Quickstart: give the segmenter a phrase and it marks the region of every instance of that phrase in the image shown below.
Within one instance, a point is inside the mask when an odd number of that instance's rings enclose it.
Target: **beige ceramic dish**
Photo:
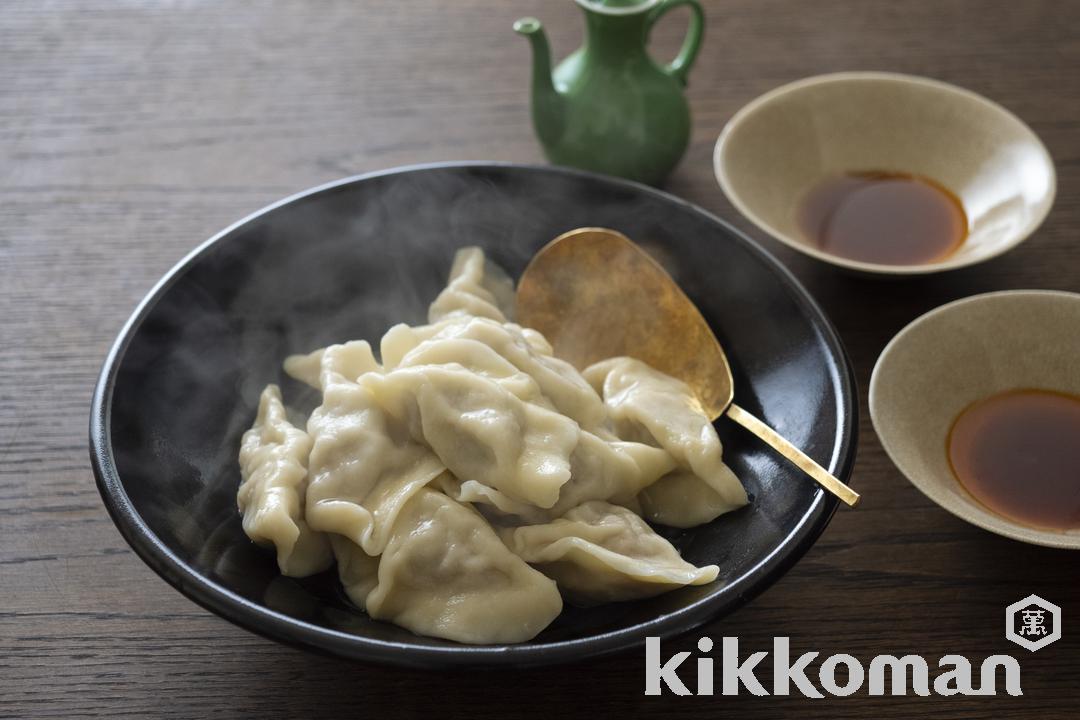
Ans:
[[[930,79],[890,73],[852,72],[812,77],[777,88],[755,100],[735,114],[720,135],[714,153],[714,171],[722,189],[734,206],[758,227],[789,246],[828,263],[863,272],[896,275],[929,273],[979,263],[1015,247],[1037,228],[1052,206],[1056,185],[1053,163],[1041,141],[1024,123],[1002,107],[970,91]],[[847,171],[875,170],[911,173],[937,180],[959,197],[969,218],[969,237],[958,251],[938,263],[896,266],[861,262],[829,254],[809,244],[796,224],[796,210],[805,193],[824,178]]]
[[[869,400],[872,423],[888,455],[902,472],[926,496],[955,515],[982,528],[1020,541],[1060,548],[1080,549],[1080,531],[1058,532],[1031,528],[1008,520],[986,509],[960,486],[947,462],[946,438],[956,416],[972,402],[997,392],[1017,388],[1038,388],[1080,394],[1080,294],[1048,291],[1005,291],[974,296],[942,306],[917,319],[897,334],[880,355],[870,381]]]

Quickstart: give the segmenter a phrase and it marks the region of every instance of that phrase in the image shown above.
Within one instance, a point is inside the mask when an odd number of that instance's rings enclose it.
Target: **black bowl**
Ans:
[[[194,601],[249,630],[289,643],[350,658],[417,666],[502,663],[520,665],[552,663],[607,653],[642,643],[646,636],[672,636],[730,611],[770,585],[808,549],[827,524],[838,502],[769,448],[727,420],[718,423],[727,461],[749,489],[752,505],[700,528],[665,533],[691,563],[720,565],[720,581],[651,599],[586,609],[569,608],[532,642],[511,646],[470,646],[429,638],[369,618],[347,603],[332,572],[302,581],[279,576],[273,556],[247,541],[236,508],[238,439],[253,419],[259,391],[269,382],[280,383],[287,402],[300,410],[310,410],[313,395],[281,373],[284,356],[353,338],[377,339],[393,322],[423,322],[427,305],[444,284],[455,249],[477,243],[513,275],[519,274],[533,253],[556,235],[578,226],[606,226],[622,231],[658,256],[715,329],[731,360],[738,402],[846,481],[855,458],[856,396],[852,373],[837,334],[804,288],[767,253],[723,222],[684,201],[641,185],[567,169],[503,164],[446,164],[392,170],[336,182],[287,199],[244,219],[196,249],[161,280],[128,321],[107,358],[94,394],[90,424],[91,459],[105,505],[124,538],[155,571]]]

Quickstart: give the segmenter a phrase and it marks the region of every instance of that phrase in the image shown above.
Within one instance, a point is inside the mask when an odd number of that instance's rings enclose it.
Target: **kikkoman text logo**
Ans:
[[[646,643],[645,694],[653,696],[667,692],[679,695],[738,695],[744,691],[757,696],[786,696],[796,692],[811,698],[852,695],[867,686],[870,695],[964,695],[998,695],[1000,678],[1005,693],[1014,696],[1022,695],[1019,662],[1009,655],[991,655],[981,662],[976,676],[971,662],[962,655],[945,655],[936,661],[931,682],[931,665],[920,655],[877,655],[867,666],[850,654],[835,654],[824,658],[814,671],[812,667],[820,652],[806,652],[792,662],[788,637],[773,637],[771,677],[758,676],[758,667],[771,653],[761,650],[740,658],[739,638],[724,637],[721,644],[718,672],[712,655],[715,645],[711,638],[703,637],[696,644],[701,656],[690,664],[691,652],[679,652],[664,661],[658,637],[647,637]],[[771,680],[771,690],[763,683]]]

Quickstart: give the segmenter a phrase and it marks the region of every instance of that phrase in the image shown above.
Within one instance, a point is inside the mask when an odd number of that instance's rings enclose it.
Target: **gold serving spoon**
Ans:
[[[629,355],[687,383],[695,392],[704,410],[713,421],[724,414],[760,438],[851,507],[859,501],[858,494],[757,418],[733,403],[734,394],[732,373],[722,347],[697,308],[661,266],[623,234],[605,228],[580,228],[560,235],[534,255],[517,285],[516,303],[517,321],[544,334],[559,357],[582,369],[595,362],[614,356]]]

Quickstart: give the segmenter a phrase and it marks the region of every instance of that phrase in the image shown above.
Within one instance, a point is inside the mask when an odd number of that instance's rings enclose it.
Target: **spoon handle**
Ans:
[[[854,507],[860,499],[859,494],[832,475],[820,465],[760,420],[732,402],[726,411],[727,416],[765,442],[815,480],[823,487],[848,505]]]

